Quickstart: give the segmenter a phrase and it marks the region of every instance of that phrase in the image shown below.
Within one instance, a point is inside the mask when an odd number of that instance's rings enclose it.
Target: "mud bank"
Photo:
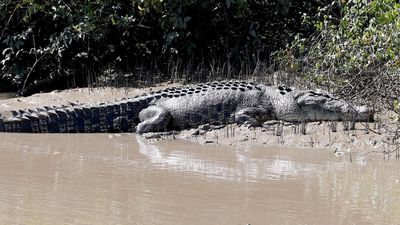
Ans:
[[[234,124],[225,126],[202,126],[199,128],[164,134],[150,134],[145,136],[154,141],[162,139],[183,139],[202,144],[246,146],[251,145],[274,145],[301,148],[321,148],[333,150],[337,155],[348,154],[351,152],[363,152],[369,154],[378,154],[384,157],[394,157],[395,146],[387,142],[388,138],[385,132],[384,126],[381,122],[367,123],[356,123],[356,130],[344,130],[345,124],[341,122],[334,123],[330,122],[319,122],[307,123],[304,127],[300,124],[287,123],[279,121],[267,121],[263,127],[257,128],[240,127]],[[108,102],[134,96],[139,94],[172,86],[178,86],[178,84],[163,84],[155,87],[138,89],[134,88],[81,88],[62,91],[55,91],[48,93],[37,94],[27,97],[12,98],[0,100],[0,111],[3,115],[8,116],[10,111],[19,109],[34,108],[45,105],[61,106],[71,103],[85,103]],[[332,130],[332,125],[336,128]]]

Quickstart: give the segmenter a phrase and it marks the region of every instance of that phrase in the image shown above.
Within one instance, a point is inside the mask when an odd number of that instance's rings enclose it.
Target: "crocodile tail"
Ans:
[[[4,119],[0,113],[0,132],[5,132],[4,121],[3,121],[5,118]]]
[[[0,115],[0,132],[14,132],[37,133],[87,133],[110,132],[133,132],[139,121],[139,112],[143,109],[149,106],[150,102],[154,99],[154,96],[140,96],[123,100],[113,103],[103,103],[92,105],[73,105],[58,107],[51,107],[47,106],[32,110],[23,111],[23,113],[13,113],[13,117],[5,118]]]
[[[30,128],[30,122],[28,118],[26,117],[18,116],[14,116],[10,118],[0,118],[0,132],[29,132],[31,131],[26,129],[29,128]]]

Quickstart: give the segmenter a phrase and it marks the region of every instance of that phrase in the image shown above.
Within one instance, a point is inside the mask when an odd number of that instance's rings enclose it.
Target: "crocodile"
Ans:
[[[45,106],[34,109],[12,111],[12,116],[7,118],[0,116],[0,132],[64,133],[120,132],[135,132],[139,134],[154,132],[192,128],[204,124],[227,124],[231,123],[246,124],[250,126],[259,126],[267,120],[279,120],[293,122],[328,121],[373,121],[374,111],[366,106],[356,106],[336,97],[329,93],[321,90],[299,90],[282,86],[276,87],[241,81],[227,81],[225,82],[211,82],[188,86],[172,87],[162,90],[109,103],[98,103],[90,105],[84,104],[74,104],[59,106]]]

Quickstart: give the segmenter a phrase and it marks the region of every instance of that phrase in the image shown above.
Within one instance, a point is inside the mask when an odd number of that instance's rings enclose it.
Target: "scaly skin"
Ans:
[[[241,82],[215,82],[185,87],[170,88],[143,96],[122,100],[114,103],[89,105],[74,105],[59,107],[45,107],[32,110],[13,112],[13,117],[7,119],[0,116],[0,131],[5,132],[67,133],[86,132],[130,132],[135,131],[140,134],[148,132],[154,132],[175,129],[185,129],[207,123],[218,124],[237,123],[258,126],[264,121],[274,119],[289,121],[337,121],[341,120],[358,121],[373,121],[373,111],[367,107],[359,106],[354,107],[343,100],[332,97],[329,93],[321,91],[299,90],[293,90],[289,88],[267,86],[260,84]]]

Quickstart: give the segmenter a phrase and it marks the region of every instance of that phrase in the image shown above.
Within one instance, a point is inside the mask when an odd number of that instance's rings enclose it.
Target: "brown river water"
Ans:
[[[351,163],[348,155],[336,156],[332,151],[317,149],[294,149],[275,147],[224,147],[217,145],[201,145],[178,140],[150,141],[132,134],[0,134],[0,224],[134,224],[242,224],[400,224],[400,166],[398,161],[371,160],[361,155],[353,155]]]

